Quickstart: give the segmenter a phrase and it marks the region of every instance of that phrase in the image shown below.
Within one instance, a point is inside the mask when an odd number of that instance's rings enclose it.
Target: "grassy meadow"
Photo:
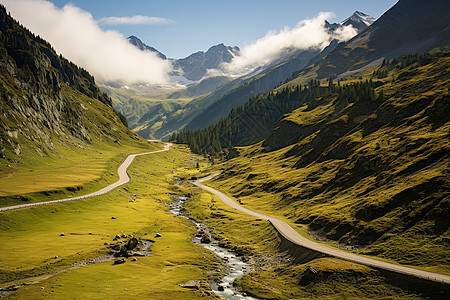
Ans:
[[[166,152],[137,157],[130,167],[129,172],[132,182],[105,195],[88,199],[1,213],[0,224],[0,279],[2,288],[20,284],[23,279],[27,282],[39,282],[32,285],[25,285],[7,296],[7,299],[67,299],[68,297],[96,299],[115,297],[122,299],[147,298],[152,299],[182,299],[213,298],[203,285],[199,290],[191,290],[178,286],[192,279],[208,279],[208,270],[220,268],[213,254],[191,242],[191,237],[195,232],[195,226],[185,219],[176,217],[167,211],[166,203],[171,201],[170,194],[177,192],[173,187],[174,177],[179,172],[183,174],[195,173],[195,160],[188,160],[192,155],[184,149],[180,148]],[[113,265],[111,261],[88,265],[49,276],[30,278],[69,267],[73,263],[99,257],[107,251],[104,242],[112,242],[114,235],[123,233],[146,239],[156,241],[151,247],[152,254],[146,257],[139,257],[137,262],[128,261],[120,265]],[[155,238],[157,231],[163,237]],[[67,236],[59,236],[63,231]]]

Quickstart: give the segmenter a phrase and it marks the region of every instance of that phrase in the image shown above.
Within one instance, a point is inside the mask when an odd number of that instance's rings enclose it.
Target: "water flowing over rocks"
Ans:
[[[234,281],[250,271],[251,271],[250,265],[245,261],[244,256],[239,255],[219,245],[219,241],[211,239],[210,228],[205,224],[196,222],[185,215],[184,204],[188,197],[186,196],[172,195],[174,200],[170,205],[170,212],[178,216],[188,219],[195,224],[197,228],[197,232],[191,241],[215,253],[222,261],[225,267],[224,277],[222,277],[220,282],[214,282],[210,283],[210,287],[215,294],[224,299],[234,300],[241,299],[253,300],[257,298],[247,296],[236,290],[233,286]],[[181,286],[194,289],[201,284],[194,280],[192,280]]]

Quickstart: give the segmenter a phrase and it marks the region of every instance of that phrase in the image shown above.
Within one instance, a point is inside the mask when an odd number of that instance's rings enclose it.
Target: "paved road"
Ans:
[[[118,170],[119,179],[118,181],[99,190],[86,195],[70,198],[41,202],[25,204],[6,207],[0,207],[0,212],[3,211],[15,210],[25,208],[55,203],[71,201],[89,198],[105,194],[122,185],[128,183],[130,179],[127,173],[128,168],[136,156],[152,154],[161,152],[168,151],[172,145],[171,143],[167,143],[162,150],[155,151],[149,152],[129,155],[119,167]]]
[[[214,174],[191,183],[218,196],[223,202],[232,208],[258,218],[270,221],[280,234],[282,234],[285,238],[298,245],[335,257],[373,267],[379,268],[430,280],[450,284],[450,276],[425,271],[399,265],[389,263],[341,251],[337,249],[329,248],[323,245],[317,243],[304,237],[298,233],[289,225],[285,222],[277,218],[273,217],[250,210],[239,205],[229,197],[219,191],[204,185],[200,183],[211,179],[220,174]]]

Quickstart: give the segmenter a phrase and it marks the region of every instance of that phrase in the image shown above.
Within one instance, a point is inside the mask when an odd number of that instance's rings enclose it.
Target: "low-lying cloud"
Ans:
[[[352,26],[346,26],[331,32],[325,27],[325,21],[332,16],[332,13],[322,12],[312,19],[307,19],[300,22],[293,28],[285,28],[279,32],[269,32],[262,38],[243,48],[240,54],[233,59],[230,63],[224,63],[222,67],[225,73],[236,76],[245,74],[253,70],[258,67],[267,65],[275,61],[288,51],[307,49],[323,49],[334,39],[341,41],[346,41],[358,33]]]
[[[144,82],[155,84],[163,84],[169,81],[169,73],[172,69],[171,63],[161,59],[153,52],[139,50],[128,42],[124,36],[115,31],[103,31],[91,14],[73,5],[69,4],[60,9],[50,2],[43,0],[1,0],[10,12],[12,16],[31,31],[47,40],[58,52],[78,65],[86,69],[101,81],[117,81],[125,83]],[[134,22],[143,21],[143,19],[137,18]]]
[[[153,17],[138,15],[134,15],[136,16],[126,17],[108,17],[99,19],[98,23],[103,25],[162,25],[169,24],[173,22],[172,20],[165,18],[157,17]]]

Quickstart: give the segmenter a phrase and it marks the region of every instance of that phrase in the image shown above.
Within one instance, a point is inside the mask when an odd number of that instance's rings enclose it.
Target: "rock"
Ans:
[[[113,265],[122,264],[126,262],[126,259],[124,258],[117,258],[119,259],[115,259]]]
[[[118,254],[120,255],[118,256],[127,257],[128,257],[128,251],[126,247],[125,246],[121,246]]]
[[[182,285],[179,286],[186,288],[193,289],[197,290],[200,289],[200,281],[198,280],[189,280],[189,281]]]
[[[222,285],[218,285],[218,291],[224,291],[224,287]]]
[[[132,238],[127,242],[126,246],[128,250],[131,250],[137,247],[138,243],[138,240],[136,238]]]
[[[104,245],[110,245],[110,243],[106,242],[105,241]]]
[[[156,233],[155,237],[161,237],[163,236],[159,233]]]
[[[135,256],[134,258],[133,256],[132,261],[138,261],[138,260]]]
[[[59,257],[57,254],[54,258],[54,259],[58,259]]]
[[[116,234],[115,239],[120,239],[120,237],[121,236],[117,235]]]
[[[92,235],[94,234],[90,232],[90,233],[87,234]]]
[[[117,251],[120,250],[120,245],[119,244],[115,244],[111,246],[111,250],[112,249]]]
[[[61,236],[66,236],[66,232],[65,234],[64,232],[59,235]]]
[[[116,219],[116,217],[112,216],[111,219]]]
[[[123,238],[127,238],[127,235],[126,234],[122,234],[121,237]]]
[[[211,237],[208,233],[204,233],[201,237],[201,243],[205,243],[207,244],[211,242]]]

